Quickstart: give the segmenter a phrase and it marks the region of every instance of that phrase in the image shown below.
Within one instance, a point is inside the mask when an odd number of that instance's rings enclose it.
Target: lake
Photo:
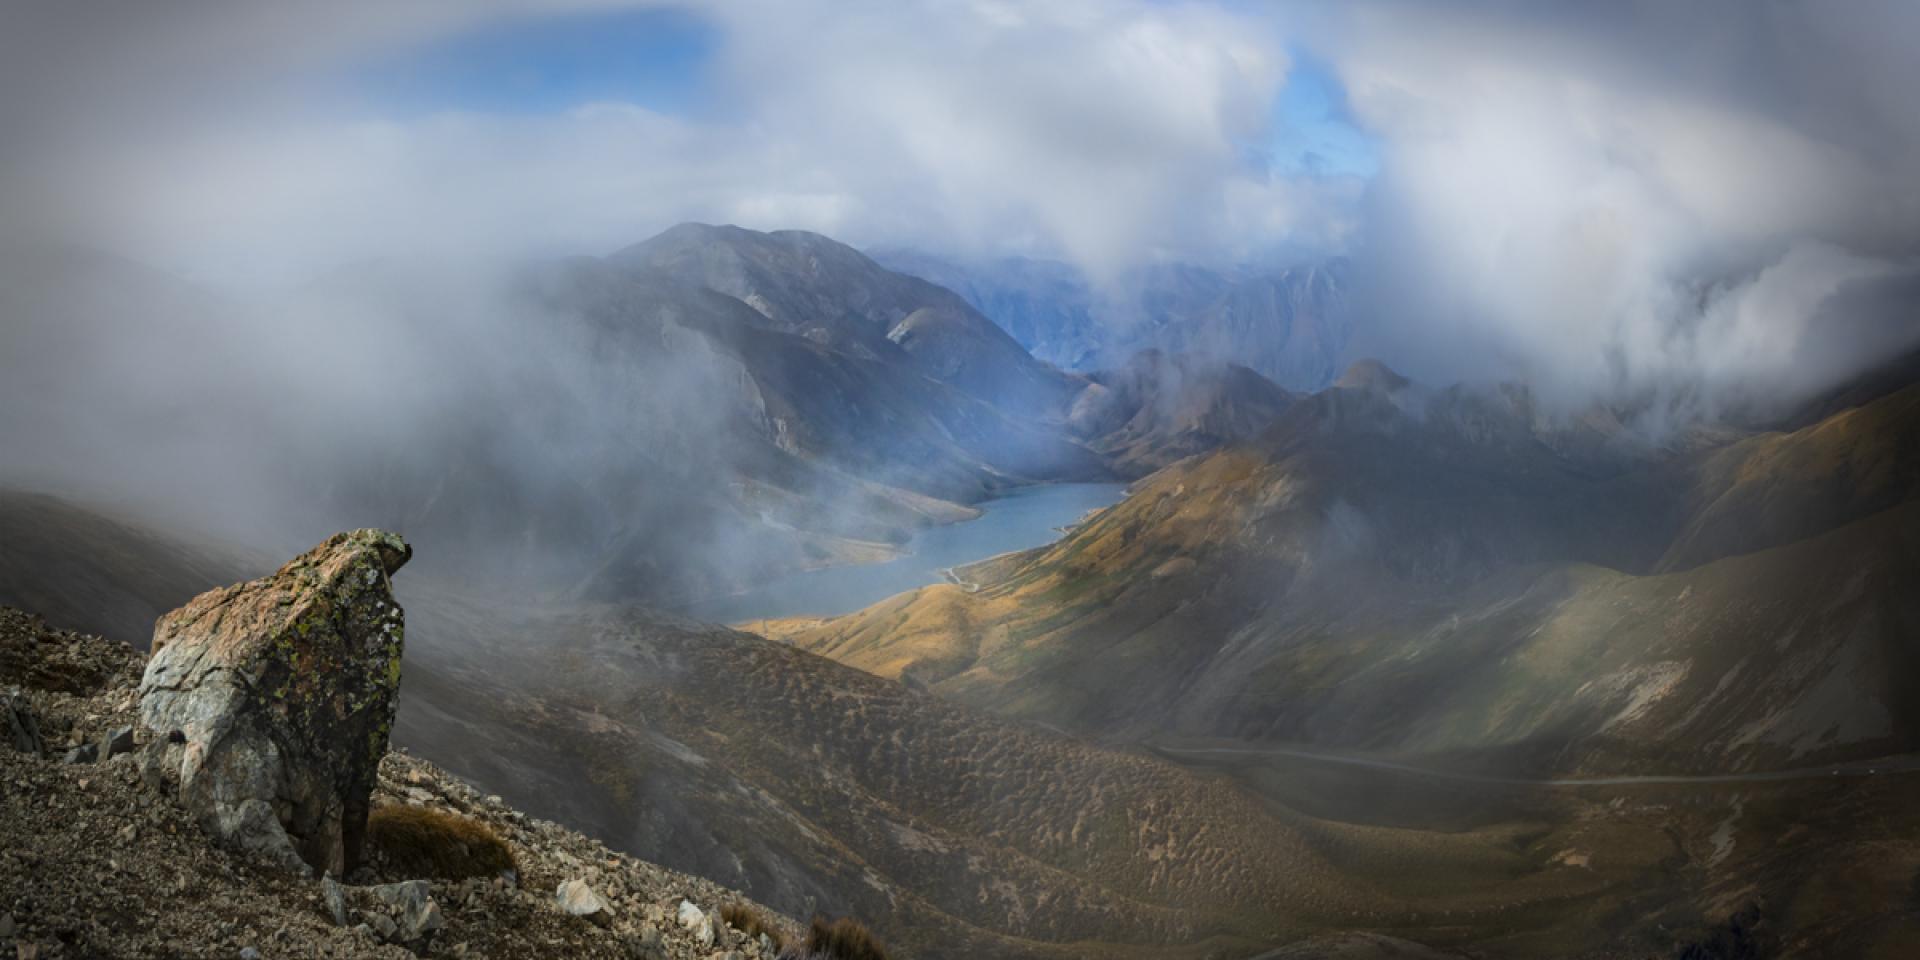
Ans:
[[[792,574],[748,592],[698,602],[683,611],[689,617],[715,623],[737,623],[745,620],[797,616],[831,616],[852,612],[904,591],[943,581],[942,571],[948,568],[1050,543],[1061,537],[1060,527],[1071,525],[1088,512],[1117,502],[1124,495],[1125,484],[1049,484],[1019,488],[1004,496],[974,505],[984,512],[973,520],[921,529],[907,545],[910,554],[885,563],[841,566]]]

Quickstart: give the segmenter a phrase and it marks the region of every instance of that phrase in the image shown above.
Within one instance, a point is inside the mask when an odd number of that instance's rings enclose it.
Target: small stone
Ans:
[[[322,899],[330,917],[336,926],[346,926],[348,917],[343,888],[329,876],[323,876],[321,882]]]
[[[394,940],[398,930],[395,921],[383,914],[375,913],[368,919],[373,931],[381,940],[388,941]]]
[[[0,939],[12,939],[16,934],[17,930],[17,926],[12,915],[8,914],[0,914]]]
[[[129,753],[134,749],[134,734],[132,726],[124,726],[106,733],[100,744],[99,754],[100,760],[108,760],[117,755]]]
[[[429,884],[423,880],[414,880],[401,883],[381,885],[371,888],[371,892],[397,914],[394,933],[383,934],[399,943],[417,945],[424,944],[433,934],[444,926],[444,919],[438,905],[429,894]],[[377,927],[381,915],[376,915],[375,922]]]
[[[569,915],[583,917],[594,923],[604,926],[611,921],[611,909],[601,897],[582,879],[575,878],[561,883],[556,890],[556,900],[561,909]]]
[[[246,946],[241,949],[238,954],[239,960],[262,960],[262,954],[255,948],[251,946]]]
[[[699,945],[704,948],[712,946],[715,940],[715,931],[711,915],[702,911],[689,901],[681,900],[676,917],[683,927],[690,931]]]
[[[68,764],[86,764],[95,762],[98,754],[98,748],[96,744],[88,743],[69,749],[63,757],[62,762]]]
[[[418,805],[428,805],[435,799],[432,793],[419,787],[409,787],[406,792],[406,796],[409,802]]]

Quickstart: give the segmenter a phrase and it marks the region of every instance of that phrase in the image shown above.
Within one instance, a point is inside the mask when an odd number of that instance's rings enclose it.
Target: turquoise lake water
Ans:
[[[829,616],[852,612],[901,592],[943,580],[942,570],[1004,553],[1043,545],[1059,539],[1061,527],[1073,524],[1088,512],[1117,502],[1125,492],[1124,484],[1051,484],[1020,488],[1007,495],[977,504],[984,514],[973,520],[920,530],[908,546],[911,554],[885,563],[834,567],[790,575],[745,593],[703,601],[682,611],[689,617],[714,623],[736,623],[744,620],[796,616]]]

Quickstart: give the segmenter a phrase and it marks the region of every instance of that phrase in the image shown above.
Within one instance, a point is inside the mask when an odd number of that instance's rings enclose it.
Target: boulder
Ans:
[[[410,557],[411,549],[398,535],[375,530],[360,530],[333,536],[265,578],[208,592],[159,619],[140,691],[140,723],[149,730],[148,779],[169,788],[212,835],[287,865],[345,877],[360,861],[371,792],[389,741],[401,671],[403,612],[392,596],[390,578]]]

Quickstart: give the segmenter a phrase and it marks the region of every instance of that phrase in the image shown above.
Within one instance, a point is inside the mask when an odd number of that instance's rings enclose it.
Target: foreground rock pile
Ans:
[[[530,818],[420,759],[384,749],[398,677],[400,619],[385,580],[405,560],[404,545],[367,530],[335,538],[267,579],[211,593],[162,620],[154,661],[124,644],[54,629],[24,612],[0,607],[0,709],[7,727],[0,749],[0,957],[496,957],[771,958],[774,941],[729,927],[719,910],[743,899],[708,882],[640,862],[558,825]],[[406,875],[364,830],[367,812],[429,811],[503,845],[513,867],[458,879]],[[317,679],[286,667],[324,661],[329,672]],[[792,921],[758,911],[785,936],[798,936]],[[335,742],[349,729],[359,743]]]

